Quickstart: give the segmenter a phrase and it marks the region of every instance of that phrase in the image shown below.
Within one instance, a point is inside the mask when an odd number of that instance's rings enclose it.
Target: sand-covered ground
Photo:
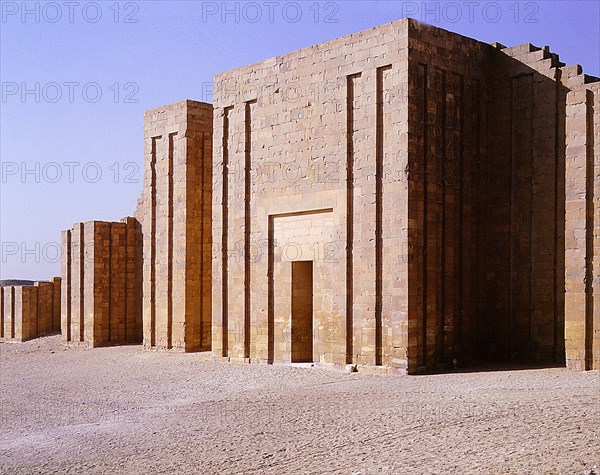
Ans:
[[[345,473],[349,474],[476,473],[554,473],[569,474],[600,473],[600,372],[577,373],[558,368],[511,371],[490,371],[421,376],[390,376],[282,366],[237,365],[211,360],[210,355],[148,352],[135,346],[94,349],[65,349],[56,335],[22,344],[0,344],[0,472],[15,474],[42,473],[263,473]]]

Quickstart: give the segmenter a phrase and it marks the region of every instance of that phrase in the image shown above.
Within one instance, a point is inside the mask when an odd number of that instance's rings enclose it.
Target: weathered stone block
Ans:
[[[120,222],[102,222],[96,221],[75,224],[73,229],[62,232],[62,277],[61,288],[62,311],[60,321],[64,341],[70,344],[88,346],[101,346],[132,343],[141,343],[141,308],[142,288],[141,265],[141,232],[139,222],[133,218],[125,218]]]

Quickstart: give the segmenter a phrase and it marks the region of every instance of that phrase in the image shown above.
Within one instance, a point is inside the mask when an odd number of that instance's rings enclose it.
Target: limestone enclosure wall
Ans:
[[[453,359],[564,363],[566,338],[568,366],[593,368],[598,358],[598,312],[593,297],[595,283],[597,195],[593,170],[598,160],[597,79],[583,75],[579,67],[566,67],[548,47],[490,45],[410,20],[402,20],[215,76],[213,222],[213,352],[226,358],[264,362],[290,362],[309,350],[304,336],[306,308],[312,308],[312,361],[320,363],[372,365],[420,371],[449,366]]]
[[[471,360],[492,362],[563,363],[574,369],[600,369],[600,79],[584,75],[580,66],[567,66],[547,47],[490,45],[411,20],[405,19],[230,71],[214,77],[214,105],[188,100],[146,111],[144,121],[144,187],[134,216],[119,223],[87,222],[63,232],[62,279],[0,289],[1,339],[26,340],[60,328],[65,342],[95,346],[142,342],[146,348],[212,352],[229,360],[264,363],[308,362],[421,372],[450,367],[456,357],[461,365]]]
[[[75,224],[73,228],[62,232],[62,304],[61,325],[63,340],[70,344],[94,347],[128,343],[140,343],[142,334],[141,307],[141,264],[142,260],[141,247],[141,228],[136,219],[128,217],[119,222],[108,222],[94,221]]]
[[[175,349],[187,351],[205,351],[211,349],[211,242],[212,150],[212,105],[193,101],[185,101],[146,111],[145,116],[145,158],[144,189],[135,215],[143,225],[143,308],[144,344],[146,348]]]
[[[566,192],[565,259],[566,296],[565,301],[565,338],[567,367],[578,370],[591,369],[600,369],[600,305],[598,296],[600,292],[600,92],[600,82],[591,83],[578,67],[567,72],[564,79],[569,91],[566,98]]]
[[[40,281],[28,286],[12,286],[0,287],[0,340],[5,342],[30,340],[42,336],[60,332],[60,301],[61,279],[57,277],[50,282]]]
[[[296,337],[294,329],[302,325],[307,303],[293,306],[292,289],[301,287],[306,298],[308,283],[293,278],[306,279],[307,272],[292,272],[298,262],[312,263],[312,362],[341,365],[349,363],[406,367],[406,347],[408,339],[407,182],[404,172],[407,162],[407,22],[401,21],[341,38],[215,76],[213,226],[213,352],[226,358],[256,362],[288,362],[305,350],[304,336]]]

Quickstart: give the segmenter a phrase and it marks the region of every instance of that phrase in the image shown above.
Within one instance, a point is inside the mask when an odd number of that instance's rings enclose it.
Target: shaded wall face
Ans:
[[[415,25],[409,32],[409,224],[409,339],[408,352],[409,372],[435,368],[440,364],[448,364],[455,356],[460,360],[471,355],[475,339],[476,321],[479,315],[478,298],[482,291],[481,276],[486,271],[481,255],[486,243],[481,220],[483,201],[481,184],[488,164],[486,133],[489,63],[489,46],[463,37],[422,25]]]
[[[291,323],[290,327],[291,345],[291,362],[314,362],[313,345],[313,326],[314,296],[313,261],[293,261],[291,264]]]
[[[536,362],[564,362],[564,143],[565,87],[558,82],[557,61],[549,52],[524,46],[494,51],[491,67],[490,90],[490,118],[488,163],[482,193],[482,211],[483,233],[488,243],[481,256],[486,272],[480,276],[484,286],[476,332],[477,336],[476,348],[478,355]]]
[[[53,332],[53,320],[54,304],[53,300],[54,296],[54,286],[53,282],[38,282],[34,285],[37,287],[37,297],[36,308],[37,318],[35,324],[35,328],[31,328],[35,336],[45,334],[49,334]]]
[[[209,350],[211,342],[210,332],[211,298],[211,204],[212,170],[212,106],[194,101],[185,101],[145,112],[145,161],[144,188],[135,214],[143,226],[144,283],[143,296],[144,343],[147,348],[174,349],[189,351]]]
[[[407,230],[406,133],[406,22],[398,22],[216,76],[215,81],[213,231],[213,351],[223,356],[269,362],[291,361],[290,325],[292,298],[292,261],[313,261],[313,360],[324,364],[387,364],[405,368],[407,333]]]
[[[53,304],[52,315],[52,332],[61,332],[61,307],[62,281],[61,277],[54,277],[52,281],[53,283],[53,295],[52,300]]]
[[[563,355],[564,231],[564,87],[555,81],[557,61],[553,54],[528,46],[502,50],[423,25],[416,25],[410,32],[410,153],[409,240],[413,251],[409,284],[410,329],[409,364],[415,369],[448,365],[455,356],[459,361],[472,358],[496,361],[506,359],[542,362],[560,361]]]

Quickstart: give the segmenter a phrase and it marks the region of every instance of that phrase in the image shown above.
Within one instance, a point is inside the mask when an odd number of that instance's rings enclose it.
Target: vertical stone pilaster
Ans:
[[[212,141],[212,106],[194,101],[184,101],[147,111],[145,115],[146,156],[144,181],[145,185],[136,213],[142,225],[144,265],[143,272],[143,345],[148,348],[200,351],[211,349],[211,307],[212,241],[211,237]]]

